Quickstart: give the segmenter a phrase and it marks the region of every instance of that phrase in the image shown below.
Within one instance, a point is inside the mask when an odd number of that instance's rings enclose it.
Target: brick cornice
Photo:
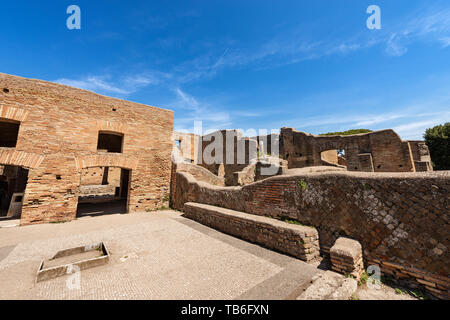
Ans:
[[[0,165],[11,165],[18,166],[31,169],[35,169],[39,167],[45,158],[45,156],[33,153],[23,152],[25,151],[19,151],[12,149],[4,148],[0,148]]]
[[[126,169],[133,170],[137,169],[138,164],[138,160],[136,158],[127,156],[122,154],[100,154],[98,155],[84,156],[75,158],[76,163],[78,171],[79,170],[94,167],[118,167]]]
[[[125,134],[129,132],[129,128],[127,124],[122,122],[117,122],[102,120],[97,120],[96,122],[98,131],[116,132],[118,133]]]
[[[22,122],[26,120],[30,112],[22,109],[1,105],[0,106],[0,119],[6,119],[15,121]]]

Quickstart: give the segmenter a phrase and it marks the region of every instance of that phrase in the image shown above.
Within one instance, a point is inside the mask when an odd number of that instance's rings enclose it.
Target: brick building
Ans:
[[[173,112],[158,108],[99,95],[88,91],[48,82],[22,78],[0,73],[0,190],[2,198],[0,205],[0,215],[21,215],[21,225],[48,222],[65,221],[74,219],[80,206],[78,199],[83,178],[90,175],[89,170],[101,171],[103,183],[108,183],[107,175],[109,171],[119,186],[114,191],[113,199],[118,207],[125,212],[151,210],[159,207],[167,200],[170,182],[173,120]],[[95,212],[97,203],[92,202],[83,209],[88,210],[90,205]],[[11,207],[17,207],[13,213],[9,211]],[[119,167],[121,174],[116,174]]]

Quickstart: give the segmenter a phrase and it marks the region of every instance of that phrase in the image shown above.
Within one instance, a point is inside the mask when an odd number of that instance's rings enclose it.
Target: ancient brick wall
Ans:
[[[411,285],[424,285],[428,291],[440,297],[448,296],[450,264],[449,217],[450,171],[442,172],[412,173],[381,173],[347,172],[314,173],[291,176],[276,176],[242,187],[218,187],[196,182],[189,174],[177,173],[177,196],[173,205],[182,211],[185,202],[198,202],[253,214],[277,218],[286,216],[318,229],[321,249],[326,254],[339,236],[345,236],[361,242],[366,267],[370,264],[379,264],[383,274],[388,274]]]
[[[76,213],[77,201],[77,190],[80,183],[81,170],[90,167],[119,167],[132,170],[129,200],[129,212],[159,207],[164,197],[169,191],[172,142],[171,137],[173,126],[173,112],[145,105],[102,96],[91,92],[48,82],[21,78],[0,73],[0,88],[9,89],[0,91],[0,119],[20,121],[20,128],[16,148],[0,148],[0,164],[18,165],[29,169],[29,175],[22,214],[22,224],[38,223],[73,219]],[[99,131],[111,132],[123,134],[123,152],[105,154],[97,151],[97,143]]]
[[[397,172],[431,171],[431,165],[429,166],[430,170],[422,170],[428,166],[419,164],[420,168],[416,171],[415,162],[415,154],[419,153],[416,142],[411,149],[411,143],[407,141],[403,141],[393,130],[384,130],[368,133],[345,136],[318,136],[297,131],[291,128],[282,128],[280,136],[280,153],[281,157],[289,162],[289,168],[299,168],[309,166],[316,166],[321,165],[322,161],[335,162],[326,159],[322,159],[322,155],[327,155],[335,150],[345,150],[345,155],[347,170],[352,171]],[[430,163],[430,159],[423,156],[421,161]],[[422,147],[422,152],[427,151]]]

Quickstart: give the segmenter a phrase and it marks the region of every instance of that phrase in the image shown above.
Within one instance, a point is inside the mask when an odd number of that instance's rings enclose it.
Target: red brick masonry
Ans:
[[[129,211],[139,211],[159,208],[169,193],[171,162],[173,120],[174,112],[145,105],[107,97],[83,90],[44,81],[28,79],[0,73],[0,120],[20,122],[20,127],[16,148],[0,148],[0,165],[11,165],[25,167],[29,172],[22,213],[21,225],[29,224],[70,220],[75,218],[77,205],[78,193],[82,172],[85,168],[110,166],[132,170],[128,206]],[[123,135],[123,153],[103,153],[96,150],[99,130]]]

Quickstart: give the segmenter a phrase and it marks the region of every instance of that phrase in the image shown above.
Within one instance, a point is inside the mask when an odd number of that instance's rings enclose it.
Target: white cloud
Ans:
[[[54,82],[74,87],[78,88],[92,91],[97,92],[105,92],[114,93],[118,94],[125,95],[129,94],[130,92],[121,88],[117,87],[112,84],[107,82],[103,77],[95,76],[89,76],[78,80],[74,79],[61,78],[61,79],[54,80]]]
[[[443,48],[445,48],[449,46],[450,46],[450,37],[446,37],[439,39],[441,41]]]
[[[393,130],[397,132],[403,139],[419,139],[417,140],[423,139],[423,134],[427,128],[432,127],[436,125],[442,124],[442,118],[436,118],[431,120],[421,121],[417,121],[408,123],[394,127]]]
[[[171,105],[176,109],[182,109],[176,113],[175,126],[179,130],[189,128],[188,131],[192,129],[195,121],[203,121],[204,130],[213,128],[216,129],[224,129],[232,125],[232,120],[229,112],[223,110],[213,106],[207,102],[200,101],[194,97],[177,87],[174,91],[176,93],[177,99]]]
[[[401,56],[405,54],[408,50],[407,48],[400,44],[400,39],[396,33],[393,33],[387,42],[386,49],[386,53],[387,53],[392,56]]]
[[[421,8],[411,13],[406,17],[399,20],[398,24],[393,26],[390,28],[391,34],[386,42],[386,52],[391,55],[396,56],[403,56],[407,51],[407,45],[417,42],[432,42],[439,43],[444,47],[450,45],[450,8],[443,8],[431,7],[430,9],[426,9]]]
[[[119,77],[114,80],[110,80],[114,77],[110,75],[93,75],[82,77],[78,79],[61,78],[53,81],[54,82],[78,88],[92,91],[103,94],[109,94],[122,96],[126,96],[150,85],[156,85],[160,83],[165,79],[170,78],[170,74],[166,74],[161,72],[153,72],[151,73],[144,73]]]

